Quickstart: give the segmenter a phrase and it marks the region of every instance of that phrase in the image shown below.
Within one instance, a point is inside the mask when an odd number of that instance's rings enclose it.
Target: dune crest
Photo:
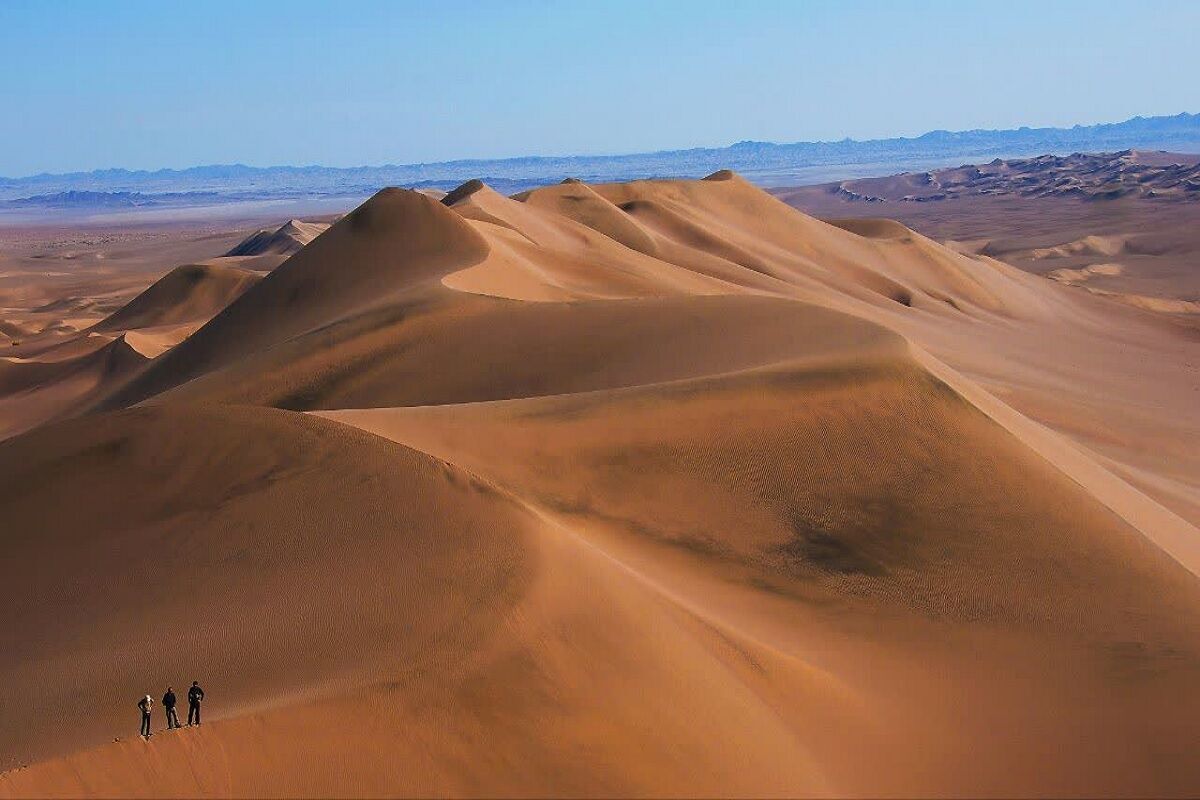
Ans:
[[[113,331],[155,327],[208,320],[262,278],[258,273],[236,267],[212,264],[197,264],[177,267],[127,304],[95,326],[96,331]]]
[[[224,256],[231,257],[258,256],[267,254],[290,255],[297,252],[330,227],[324,223],[309,222],[293,219],[278,228],[259,230],[227,252]]]

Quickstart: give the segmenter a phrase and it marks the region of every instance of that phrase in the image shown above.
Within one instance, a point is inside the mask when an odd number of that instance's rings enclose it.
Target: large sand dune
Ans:
[[[110,372],[46,419],[63,418],[0,444],[0,510],[6,522],[0,676],[8,690],[0,754],[2,795],[1195,795],[1200,781],[1193,745],[1200,730],[1200,447],[1195,342],[1187,330],[978,255],[959,253],[891,221],[821,223],[723,171],[703,181],[567,182],[508,198],[475,180],[439,200],[412,191],[384,190],[242,292],[220,277],[147,305],[154,323],[203,305],[212,320],[162,353]],[[136,739],[136,698],[198,678],[210,693],[204,727]],[[0,375],[11,394],[62,385],[48,361],[44,383],[23,363]],[[115,359],[109,348],[80,347],[67,361]],[[149,312],[131,303],[120,331]]]
[[[96,325],[95,329],[103,331],[138,329],[193,322],[205,322],[228,305],[262,277],[259,273],[239,267],[215,263],[178,266],[138,296]]]

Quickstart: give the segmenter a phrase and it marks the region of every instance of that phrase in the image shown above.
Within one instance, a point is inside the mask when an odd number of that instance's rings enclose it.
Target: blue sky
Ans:
[[[914,135],[928,130],[1086,123],[1200,110],[1200,2],[1071,2],[1064,0],[833,2],[708,2],[697,0],[578,2],[318,2],[53,2],[49,0],[0,0],[0,176],[111,167],[150,168],[216,163],[357,165],[535,154],[614,153],[728,144],[743,139],[786,141]]]

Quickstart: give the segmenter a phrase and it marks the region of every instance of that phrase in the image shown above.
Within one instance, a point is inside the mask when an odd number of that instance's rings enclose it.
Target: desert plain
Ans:
[[[869,184],[765,191],[727,170],[699,179],[559,184],[506,196],[475,180],[442,194],[386,188],[343,216],[0,228],[0,596],[0,796],[1194,796],[1200,789],[1200,235],[1200,202],[1161,189],[1179,159],[1120,153],[1101,163],[1037,164]],[[197,679],[209,694],[202,727],[137,738],[137,699]]]

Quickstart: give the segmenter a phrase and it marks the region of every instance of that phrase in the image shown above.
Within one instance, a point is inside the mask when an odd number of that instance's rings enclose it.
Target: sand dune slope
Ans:
[[[0,360],[0,439],[37,425],[71,415],[95,404],[130,381],[151,359],[172,348],[262,278],[257,272],[232,266],[210,263],[178,266],[107,317],[79,334],[55,340],[40,336],[20,351],[27,356]]]
[[[97,331],[117,331],[207,321],[262,278],[258,273],[234,267],[210,264],[197,264],[177,267],[123,307],[95,326]]]
[[[634,301],[591,301],[568,304],[518,303],[450,292],[436,287],[415,295],[410,302],[390,310],[364,315],[299,338],[159,396],[156,402],[189,401],[262,404],[298,410],[461,403],[617,388],[748,369],[790,360],[826,361],[848,350],[863,354],[904,350],[904,340],[879,326],[835,312],[771,298],[738,296],[645,298]]]
[[[6,751],[35,742],[56,750],[132,723],[120,712],[148,681],[181,682],[189,671],[206,675],[216,714],[204,729],[123,742],[6,774],[0,784],[7,793],[118,794],[647,794],[1044,793],[1112,791],[1182,793],[1197,776],[1158,765],[1183,757],[1194,708],[1184,699],[1197,671],[1195,586],[1182,571],[902,357],[804,369],[561,398],[411,410],[337,413],[339,418],[495,473],[497,483],[333,423],[280,411],[165,405],[51,427],[0,447],[3,486],[48,487],[0,499],[24,530],[35,512],[44,537],[12,541],[16,564],[42,564],[42,547],[62,553],[52,565],[14,570],[3,582],[24,626],[9,633],[42,649],[4,665],[6,684],[44,699],[36,715],[18,720]],[[45,516],[45,497],[64,481],[105,521],[98,529],[74,507]],[[179,476],[179,493],[135,503],[164,470]],[[72,728],[81,690],[105,711]],[[48,580],[71,581],[70,596],[36,592]],[[988,451],[985,464],[963,456]]]
[[[348,215],[242,295],[193,336],[168,353],[110,403],[110,407],[135,402],[255,352],[387,301],[404,289],[482,260],[489,250],[486,241],[440,202],[417,192],[392,189],[382,191]]]
[[[68,415],[90,405],[143,368],[149,360],[128,342],[126,336],[108,337],[93,334],[89,341],[89,350],[52,360],[0,358],[0,440],[64,415]]]
[[[486,475],[601,548],[741,632],[797,658],[813,659],[849,686],[888,730],[887,757],[871,756],[872,776],[857,773],[867,733],[854,744],[826,740],[819,759],[836,793],[1039,793],[1132,791],[1185,792],[1200,776],[1183,766],[1179,732],[1191,728],[1197,709],[1181,701],[1200,672],[1200,590],[1194,577],[1091,497],[908,360],[893,356],[681,382],[669,386],[480,405],[329,413],[332,417],[394,438]],[[828,730],[811,706],[776,710],[799,731]],[[852,667],[873,659],[891,675]],[[917,674],[893,666],[924,662]],[[1163,773],[1160,757],[1175,765]]]
[[[0,384],[9,397],[58,381],[80,361],[99,374],[63,413],[89,413],[0,442],[1,596],[12,612],[0,627],[0,681],[6,688],[0,764],[1,796],[433,796],[1096,796],[1194,796],[1200,780],[1194,747],[1200,728],[1200,596],[1190,521],[1172,515],[1172,546],[1164,550],[1152,486],[1186,506],[1200,473],[1188,444],[1200,439],[1186,339],[1127,310],[983,257],[958,253],[888,220],[828,224],[799,213],[725,171],[702,181],[568,182],[508,198],[473,180],[439,200],[402,189],[381,192],[243,292],[187,339],[147,363],[125,340],[78,344],[57,362],[0,364]],[[135,739],[137,697],[200,679],[212,696],[203,728]],[[1056,439],[1016,409],[1062,420],[1063,438],[1100,428],[1121,446],[1098,453],[1086,437]],[[151,322],[205,303],[165,289],[171,302],[144,302]],[[1153,443],[1157,459],[1122,461],[1140,443]],[[1161,384],[1163,399],[1139,400],[1138,389]],[[1114,398],[1094,416],[1087,396]]]
[[[336,425],[274,410],[181,408],[129,411],[52,428],[5,443],[1,459],[6,517],[5,601],[20,620],[5,629],[4,672],[11,689],[40,699],[4,727],[4,750],[12,763],[112,733],[128,733],[128,696],[182,682],[192,673],[211,676],[225,716],[296,702],[317,691],[338,692],[445,666],[441,638],[467,644],[486,635],[518,593],[528,574],[521,516],[464,474],[419,455]],[[52,503],[66,485],[77,504]],[[452,583],[461,606],[434,588]],[[47,584],[72,586],[71,593],[41,591]],[[176,478],[156,491],[165,472]],[[301,660],[279,656],[304,651]]]
[[[479,181],[471,181],[455,190],[442,201],[475,225],[493,244],[490,256],[477,265],[447,276],[443,283],[455,289],[516,299],[549,301],[725,292],[730,288],[722,267],[697,269],[695,264],[664,260],[658,243],[634,221],[583,184],[569,183],[556,188],[563,190],[545,199],[540,190],[520,196],[526,201],[503,197]],[[573,206],[562,208],[563,197],[584,200],[589,212]]]
[[[1037,280],[991,259],[959,254],[893,223],[893,236],[865,236],[802,214],[731,173],[722,172],[701,181],[648,181],[590,186],[575,181],[533,190],[508,200],[482,185],[465,185],[445,199],[494,241],[493,257],[446,278],[445,283],[453,288],[525,300],[561,300],[585,297],[612,297],[615,289],[629,296],[669,293],[771,292],[825,305],[873,313],[893,310],[895,305],[914,306],[931,313],[1027,317],[1042,312],[1042,293]]]
[[[254,256],[269,254],[290,255],[297,252],[326,230],[329,226],[324,223],[305,222],[294,219],[277,228],[268,228],[257,231],[224,254],[229,257]]]
[[[803,215],[732,173],[721,172],[701,181],[645,181],[597,186],[596,191],[619,205],[631,207],[633,216],[645,215],[646,204],[673,212],[677,219],[689,220],[692,227],[720,237],[717,243],[678,231],[679,243],[694,245],[720,258],[730,246],[753,259],[747,264],[801,290],[800,297],[817,302],[829,302],[830,290],[885,309],[895,303],[937,313],[952,309],[961,313],[1024,316],[1034,304],[1026,298],[1033,293],[1025,276],[994,261],[965,257],[906,229],[887,237],[863,236]],[[813,292],[813,281],[821,287]]]
[[[10,536],[4,593],[21,620],[5,634],[25,644],[22,657],[10,646],[1,665],[8,687],[42,701],[4,729],[7,758],[27,758],[128,728],[130,698],[193,673],[205,675],[216,711],[201,731],[162,734],[7,773],[0,780],[4,794],[374,794],[699,791],[706,787],[777,792],[824,785],[805,749],[757,694],[758,680],[726,638],[580,541],[552,527],[461,470],[334,423],[279,411],[180,407],[122,412],[12,440],[0,449],[3,486],[33,488],[1,499],[20,531],[37,522],[42,536]],[[819,692],[824,681],[809,668],[762,653],[800,691]],[[44,509],[52,480],[70,484],[84,505]],[[139,502],[164,469],[181,476],[177,491]],[[74,586],[69,596],[37,591],[48,580]],[[40,557],[48,547],[61,555],[52,564]]]

